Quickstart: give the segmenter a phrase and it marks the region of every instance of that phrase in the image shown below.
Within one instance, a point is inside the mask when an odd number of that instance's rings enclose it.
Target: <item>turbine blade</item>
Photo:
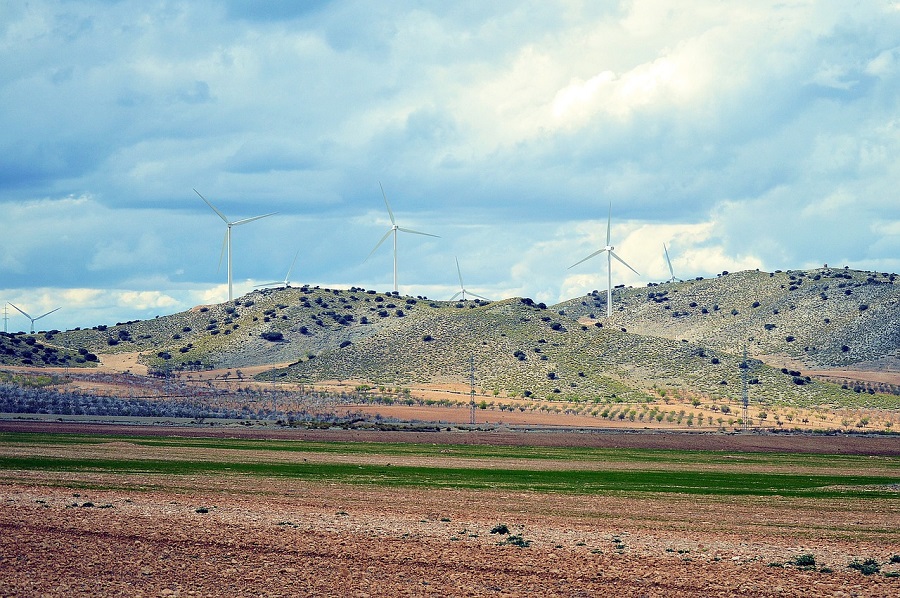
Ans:
[[[441,238],[437,235],[426,233],[406,228],[399,227],[396,229],[403,232],[417,234],[427,236],[438,238]]]
[[[450,298],[449,301],[453,301],[458,297],[463,294],[463,291],[459,291]]]
[[[198,196],[221,218],[224,222],[228,223],[229,222],[226,216],[221,212],[210,202],[201,194],[195,189],[193,189]]]
[[[263,218],[278,214],[278,212],[273,212],[275,213],[270,213],[253,217],[248,218],[239,220],[231,223],[233,227],[234,226],[244,224]]]
[[[610,250],[610,255],[627,267],[631,270],[636,274],[641,275],[623,260],[614,252]]]
[[[220,253],[220,257],[217,268],[217,273],[220,271],[222,262],[224,258],[226,250],[228,239],[228,233],[227,229],[224,237],[222,247]]]
[[[33,319],[36,320],[40,319],[42,318],[53,313],[58,310],[62,308],[60,307],[57,308],[52,310],[42,315],[35,318]]]
[[[467,291],[469,294],[475,297],[482,299],[486,301],[490,301],[489,299],[485,297],[469,291]]]
[[[28,318],[31,319],[31,316],[27,313],[13,304],[11,303],[8,304],[11,305],[13,307],[23,315]]]
[[[364,261],[368,260],[368,259],[384,242],[390,236],[394,229],[389,229],[385,234],[379,241],[368,255]]]
[[[270,286],[283,285],[284,283],[280,281],[276,281],[278,282],[270,282],[257,285],[254,285],[254,288],[258,288]]]
[[[464,285],[458,260],[458,258],[456,258],[456,263],[458,274],[459,281],[461,289],[465,290],[464,289]]]
[[[611,243],[611,203],[610,201],[609,208],[608,216],[607,237],[606,244],[608,247]]]
[[[663,243],[666,260],[670,271],[671,278],[674,280],[675,278],[673,269],[667,250],[665,243]]]
[[[395,218],[387,199],[382,185],[379,180],[379,186],[380,186],[384,201],[387,208],[392,225],[396,225]]]
[[[285,284],[287,284],[290,276],[295,264],[300,252],[300,250],[298,249],[287,273],[285,280]]]
[[[570,269],[596,256],[606,251],[606,247],[591,254],[579,261],[572,265],[567,268]]]

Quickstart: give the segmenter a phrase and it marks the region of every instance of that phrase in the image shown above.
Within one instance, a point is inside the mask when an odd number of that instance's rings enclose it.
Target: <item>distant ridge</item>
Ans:
[[[601,399],[640,400],[667,388],[680,388],[712,397],[735,398],[740,395],[741,348],[746,344],[751,357],[750,370],[754,395],[769,400],[822,404],[852,390],[804,378],[801,371],[764,365],[784,358],[810,369],[857,367],[891,368],[900,361],[900,287],[894,274],[825,268],[776,272],[742,271],[709,278],[616,289],[612,318],[606,319],[606,294],[597,292],[549,307],[523,297],[497,301],[435,301],[361,289],[333,290],[307,286],[258,290],[232,301],[149,320],[58,333],[45,342],[74,354],[142,351],[142,361],[155,368],[243,367],[288,362],[291,366],[263,376],[287,381],[312,382],[329,379],[361,380],[373,385],[401,385],[413,383],[466,383],[473,357],[478,387],[491,394],[591,401]]]

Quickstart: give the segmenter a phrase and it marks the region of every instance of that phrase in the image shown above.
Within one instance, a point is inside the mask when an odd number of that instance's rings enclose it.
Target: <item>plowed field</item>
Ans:
[[[899,594],[900,546],[900,462],[896,440],[867,438],[774,437],[639,434],[485,433],[398,434],[342,432],[268,432],[225,430],[5,425],[0,434],[0,594],[12,596],[305,596],[397,596],[442,595],[465,596],[700,596],[886,596]],[[880,571],[865,576],[848,563],[876,562]]]

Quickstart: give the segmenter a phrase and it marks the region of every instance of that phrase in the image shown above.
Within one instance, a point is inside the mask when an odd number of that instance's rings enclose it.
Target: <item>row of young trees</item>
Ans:
[[[248,418],[265,418],[265,410],[231,409],[196,401],[164,400],[154,400],[101,396],[77,392],[61,392],[44,388],[29,388],[11,384],[0,384],[0,412],[26,414],[114,416],[159,417],[196,418],[196,419],[215,418],[243,419]]]
[[[0,412],[19,414],[82,415],[102,417],[118,416],[205,419],[268,420],[338,422],[349,416],[336,416],[329,407],[336,405],[354,403],[354,397],[346,393],[333,394],[314,391],[302,392],[283,392],[261,391],[248,388],[224,392],[218,389],[191,389],[200,392],[187,397],[167,395],[156,397],[117,397],[80,392],[64,391],[49,387],[34,388],[3,381],[0,385]]]

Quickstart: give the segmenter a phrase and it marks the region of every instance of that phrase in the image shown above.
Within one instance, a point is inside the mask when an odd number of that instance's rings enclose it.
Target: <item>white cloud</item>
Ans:
[[[0,197],[6,225],[0,238],[0,284],[10,289],[54,289],[51,300],[70,288],[126,290],[148,310],[168,296],[183,306],[225,299],[224,272],[216,272],[222,233],[219,222],[190,190],[195,186],[232,218],[278,210],[279,217],[235,232],[235,280],[242,293],[255,281],[280,279],[295,250],[302,248],[296,280],[390,287],[389,250],[362,262],[386,225],[377,183],[382,180],[402,224],[443,235],[440,241],[403,244],[400,279],[404,289],[453,290],[453,255],[461,256],[470,285],[495,298],[514,293],[553,303],[571,291],[605,287],[604,263],[595,260],[570,273],[565,267],[605,243],[605,210],[614,205],[614,244],[642,276],[615,269],[621,283],[638,284],[669,277],[660,244],[669,242],[675,270],[698,276],[745,267],[780,268],[838,260],[887,268],[900,253],[896,229],[900,142],[896,109],[900,14],[891,4],[863,3],[849,11],[841,4],[766,1],[740,4],[701,0],[613,3],[535,2],[494,4],[326,3],[313,10],[205,3],[85,2],[64,5],[40,0],[0,9]],[[81,312],[103,321],[102,312]]]
[[[156,291],[123,291],[118,293],[118,301],[121,306],[141,311],[153,308],[161,308],[170,309],[179,306],[179,301],[167,294]]]

